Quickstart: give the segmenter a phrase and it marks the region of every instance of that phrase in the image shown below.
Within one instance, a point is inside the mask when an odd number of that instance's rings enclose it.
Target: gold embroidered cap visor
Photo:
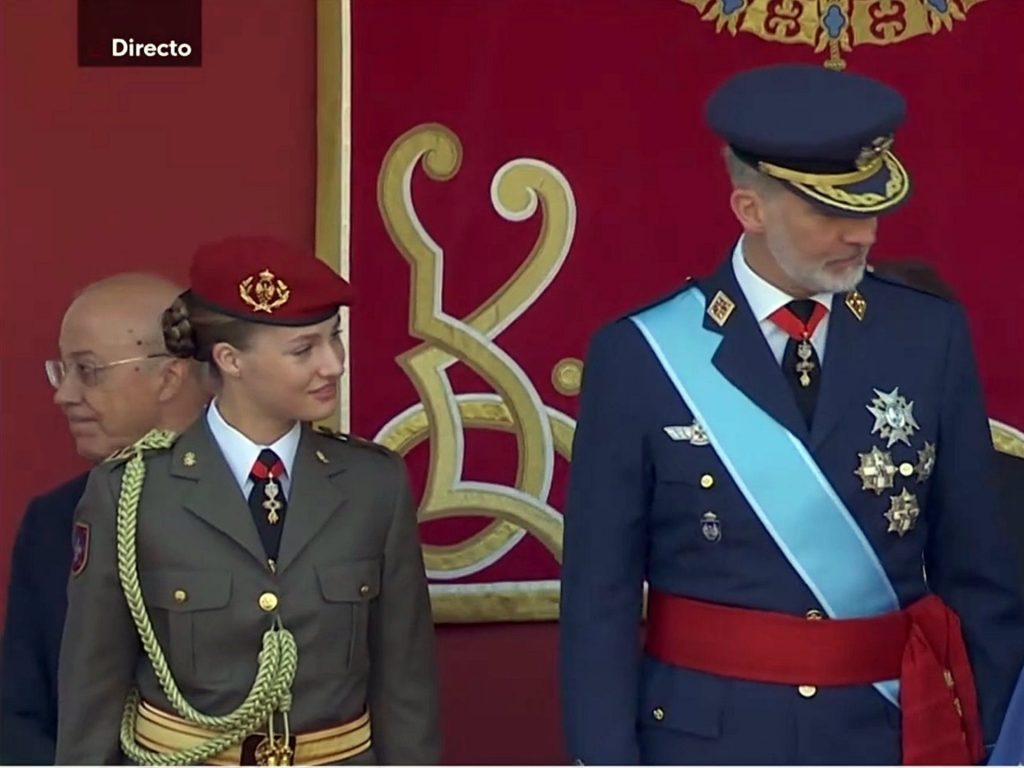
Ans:
[[[783,183],[791,192],[834,215],[870,218],[891,211],[907,200],[911,187],[908,173],[892,150],[895,131],[907,115],[904,98],[891,87],[867,77],[811,65],[786,64],[759,68],[737,74],[719,87],[707,102],[706,114],[710,127],[728,144],[738,159],[765,175]]]

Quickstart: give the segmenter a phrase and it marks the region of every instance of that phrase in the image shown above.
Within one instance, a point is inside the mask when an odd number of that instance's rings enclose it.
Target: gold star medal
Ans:
[[[884,515],[889,523],[887,532],[896,533],[901,538],[914,528],[920,513],[919,505],[915,496],[904,489],[899,496],[891,497],[890,509]]]
[[[876,446],[868,453],[859,453],[860,465],[854,472],[862,480],[862,489],[872,491],[877,495],[881,495],[884,490],[892,488],[895,475],[897,470],[890,453],[881,450]]]

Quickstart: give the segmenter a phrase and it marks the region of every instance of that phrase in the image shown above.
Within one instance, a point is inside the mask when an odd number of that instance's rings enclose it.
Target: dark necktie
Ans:
[[[782,359],[782,370],[793,391],[798,406],[808,426],[811,426],[820,385],[821,369],[819,357],[810,340],[816,328],[827,312],[824,306],[812,300],[793,300],[770,318],[789,335]]]
[[[263,449],[257,459],[250,473],[253,483],[248,499],[248,504],[268,558],[276,561],[286,512],[287,502],[279,479],[284,473],[284,465],[278,456],[271,450]]]

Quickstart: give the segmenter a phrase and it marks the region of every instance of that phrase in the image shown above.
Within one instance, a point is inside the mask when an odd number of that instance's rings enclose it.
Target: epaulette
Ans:
[[[342,442],[352,445],[369,449],[390,457],[395,453],[383,445],[349,433],[345,433],[322,426],[317,426],[314,430],[318,433]]]
[[[128,460],[138,453],[144,451],[165,450],[172,447],[178,436],[175,432],[167,430],[160,430],[154,429],[135,442],[113,453],[105,459],[103,463],[110,463]]]
[[[955,302],[951,291],[933,269],[924,264],[913,263],[902,265],[904,271],[898,274],[891,273],[884,268],[880,270],[873,265],[867,265],[865,276],[900,288],[907,289],[949,302]]]

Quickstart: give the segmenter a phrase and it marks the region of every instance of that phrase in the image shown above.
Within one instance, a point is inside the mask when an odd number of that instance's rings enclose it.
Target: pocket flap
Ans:
[[[661,483],[679,483],[697,487],[703,474],[711,472],[720,473],[722,468],[715,461],[716,456],[711,446],[695,447],[685,442],[675,442],[666,439],[655,446],[652,453],[655,481]]]
[[[371,559],[317,566],[317,574],[323,596],[328,602],[364,602],[379,596],[381,573],[381,559]]]
[[[639,718],[642,725],[647,727],[666,728],[708,738],[716,738],[721,735],[724,710],[730,681],[715,676],[686,669],[673,667],[648,659],[644,665],[644,690]]]
[[[225,607],[230,600],[231,588],[231,573],[227,571],[211,570],[196,571],[192,570],[157,569],[140,573],[140,580],[146,602],[149,606],[170,611],[184,612],[217,609]]]

